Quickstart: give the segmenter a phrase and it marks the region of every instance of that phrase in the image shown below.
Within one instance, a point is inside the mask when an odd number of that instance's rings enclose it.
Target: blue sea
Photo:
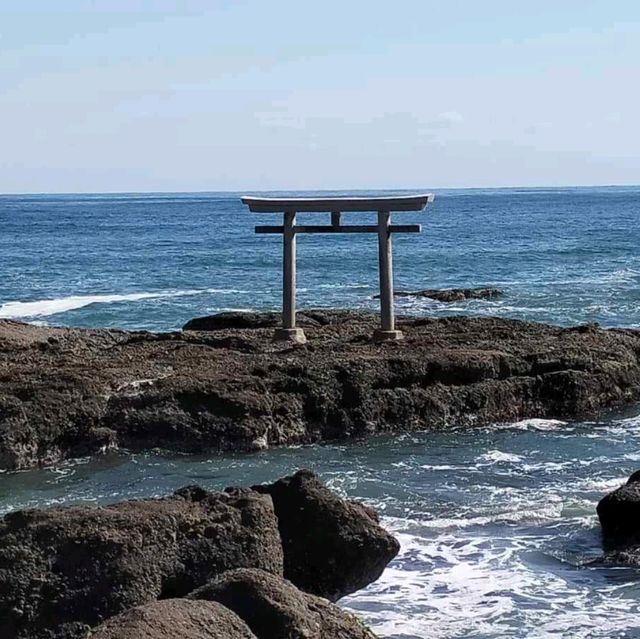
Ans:
[[[278,309],[280,304],[281,272],[281,237],[253,234],[255,224],[280,223],[281,215],[249,213],[240,201],[240,193],[0,196],[0,316],[75,326],[109,326],[155,330],[175,329],[194,316],[231,309]],[[497,301],[472,301],[458,305],[406,298],[397,300],[398,312],[441,315],[454,313],[496,315],[567,324],[598,322],[605,326],[640,326],[640,187],[610,188],[461,190],[436,191],[436,200],[423,214],[397,213],[394,220],[424,225],[422,234],[394,235],[395,284],[398,290],[492,285],[503,289],[507,295]],[[375,235],[306,235],[298,239],[298,306],[377,308],[377,252]],[[347,214],[346,223],[371,219],[365,214]],[[323,220],[318,213],[305,216]]]
[[[212,488],[270,480],[303,466],[316,470],[337,492],[372,503],[402,543],[402,552],[375,585],[342,600],[385,639],[592,638],[640,638],[640,570],[594,567],[589,563],[601,550],[594,504],[640,466],[640,406],[598,417],[586,422],[531,420],[476,429],[382,437],[347,444],[300,447],[246,455],[186,456],[159,450],[144,454],[115,453],[92,460],[75,460],[50,469],[0,475],[0,513],[24,507],[83,502],[106,503],[129,497],[160,495],[194,481]],[[54,195],[0,196],[0,316],[41,324],[157,330],[177,330],[191,317],[227,310],[276,310],[280,305],[281,249],[279,236],[255,236],[253,225],[279,222],[279,215],[251,214],[240,204],[240,193]],[[398,289],[496,286],[506,293],[499,299],[446,304],[424,299],[398,298],[397,312],[420,315],[492,315],[569,325],[596,321],[606,327],[640,327],[640,187],[437,190],[435,202],[422,214],[397,213],[395,221],[422,223],[423,234],[394,236],[395,283]],[[377,249],[374,235],[302,236],[298,240],[299,307],[377,308]],[[368,215],[349,215],[345,223],[367,221]]]

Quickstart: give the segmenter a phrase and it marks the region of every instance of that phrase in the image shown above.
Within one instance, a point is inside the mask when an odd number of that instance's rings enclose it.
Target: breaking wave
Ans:
[[[243,292],[235,289],[190,289],[184,290],[157,292],[147,292],[124,294],[110,294],[70,296],[56,299],[29,301],[15,301],[7,302],[0,307],[0,319],[13,319],[48,316],[79,309],[94,304],[106,304],[188,296],[216,293],[221,294],[231,294]]]

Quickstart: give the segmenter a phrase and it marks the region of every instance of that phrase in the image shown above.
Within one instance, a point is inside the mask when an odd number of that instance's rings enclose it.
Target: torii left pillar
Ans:
[[[276,328],[274,334],[274,339],[280,341],[290,341],[301,344],[307,342],[303,329],[296,327],[296,305],[295,301],[296,289],[296,212],[288,211],[284,213],[283,240],[283,296],[282,327]]]

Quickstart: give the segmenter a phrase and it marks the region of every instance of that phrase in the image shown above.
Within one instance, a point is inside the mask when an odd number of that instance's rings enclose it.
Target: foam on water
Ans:
[[[532,419],[522,420],[507,426],[507,427],[543,431],[556,430],[566,425],[566,422],[560,420],[533,418]]]
[[[155,453],[109,455],[96,459],[63,464],[54,469],[5,474],[0,483],[0,513],[23,507],[83,502],[106,503],[126,498],[164,495],[182,485],[197,483],[214,488],[267,481],[302,467],[312,468],[339,494],[363,499],[382,512],[384,524],[399,537],[402,552],[377,582],[341,602],[359,614],[385,639],[466,638],[640,638],[640,571],[628,568],[607,568],[589,563],[602,554],[595,505],[604,494],[620,485],[637,466],[639,416],[615,416],[603,422],[523,426],[522,422],[500,427],[381,437],[347,445],[307,446],[263,452],[252,455],[194,456]]]
[[[178,297],[190,296],[214,293],[223,294],[235,294],[243,292],[235,289],[206,289],[202,290],[185,290],[154,292],[147,292],[124,294],[107,294],[70,296],[56,299],[40,300],[24,302],[20,301],[7,302],[0,306],[0,318],[9,319],[44,317],[82,308],[95,304],[107,304]]]

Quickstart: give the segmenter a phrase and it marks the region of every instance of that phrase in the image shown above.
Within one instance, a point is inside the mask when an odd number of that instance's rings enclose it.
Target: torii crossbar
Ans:
[[[249,196],[242,197],[242,201],[253,213],[283,213],[283,226],[255,226],[257,234],[283,234],[283,298],[282,327],[276,329],[274,339],[303,343],[307,340],[302,329],[296,326],[295,294],[296,290],[296,235],[307,233],[376,233],[378,237],[381,314],[381,328],[374,331],[374,339],[379,342],[402,339],[402,333],[395,328],[393,300],[392,233],[419,233],[422,227],[416,224],[402,225],[391,225],[391,212],[423,211],[434,198],[433,194],[402,196],[372,197],[269,198]],[[341,214],[350,212],[377,212],[377,225],[343,225]],[[330,225],[296,225],[296,213],[330,213]]]

